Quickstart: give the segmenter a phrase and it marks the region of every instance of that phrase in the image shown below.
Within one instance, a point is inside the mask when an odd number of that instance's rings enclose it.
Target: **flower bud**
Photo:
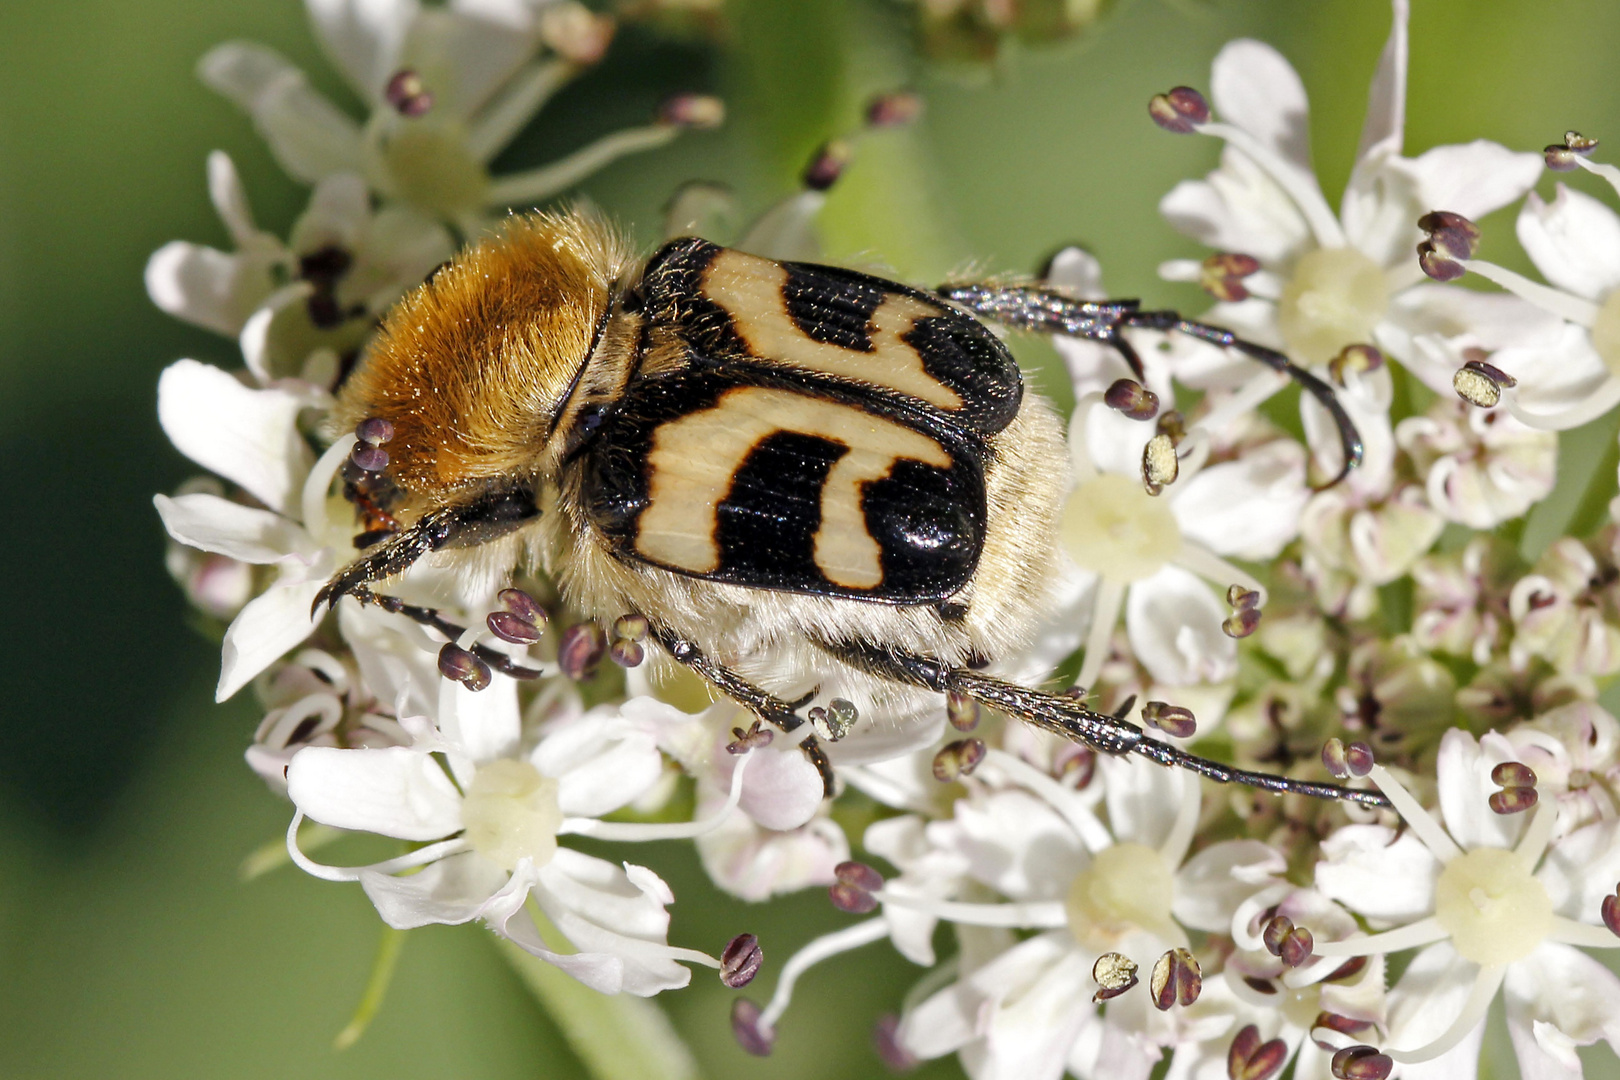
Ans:
[[[522,645],[534,644],[541,639],[542,633],[538,627],[509,611],[490,612],[486,618],[486,625],[495,636],[506,642]]]
[[[914,122],[921,116],[924,106],[922,96],[910,91],[899,91],[875,97],[867,104],[866,121],[869,127],[880,128],[904,126]]]
[[[1093,966],[1092,975],[1099,988],[1093,997],[1094,1003],[1100,1003],[1123,994],[1138,983],[1138,965],[1128,957],[1116,952],[1107,952],[1098,957]]]
[[[1148,726],[1161,730],[1177,738],[1188,738],[1196,733],[1196,719],[1189,709],[1159,701],[1149,701],[1142,708],[1141,717]]]
[[[1233,302],[1247,299],[1250,294],[1242,279],[1257,273],[1261,268],[1258,260],[1249,255],[1238,253],[1217,253],[1206,258],[1201,265],[1199,283],[1202,288],[1218,301]]]
[[[558,650],[558,663],[564,674],[572,679],[581,680],[591,677],[595,672],[607,650],[607,641],[604,633],[595,622],[587,621],[570,626],[564,631]]]
[[[509,611],[521,619],[538,627],[543,627],[548,620],[547,612],[534,598],[524,591],[514,588],[506,588],[497,593],[497,598],[506,606]]]
[[[981,707],[977,701],[967,696],[952,692],[947,695],[947,719],[951,726],[958,731],[966,732],[974,730],[981,720]]]
[[[392,440],[395,433],[394,425],[386,419],[374,417],[363,421],[357,426],[355,434],[360,442],[370,446],[379,446]]]
[[[624,668],[633,668],[639,666],[645,658],[645,651],[643,646],[640,642],[624,638],[616,638],[612,643],[609,649],[609,658],[617,665]]]
[[[1122,378],[1112,383],[1103,396],[1107,405],[1134,420],[1151,420],[1157,415],[1160,403],[1157,395],[1132,379]]]
[[[1346,385],[1345,376],[1350,373],[1362,374],[1376,370],[1384,365],[1385,361],[1383,354],[1379,349],[1369,344],[1352,344],[1344,348],[1329,361],[1329,375],[1338,386]]]
[[[761,1011],[758,1005],[746,998],[739,997],[734,1000],[730,1016],[733,1035],[739,1045],[747,1052],[753,1055],[763,1057],[770,1055],[775,1039],[774,1031],[760,1024]]]
[[[453,642],[447,642],[438,653],[438,667],[441,674],[445,677],[461,683],[471,691],[480,691],[488,686],[492,679],[491,668],[482,660]]]
[[[1250,1023],[1242,1029],[1233,1040],[1228,1053],[1227,1070],[1230,1080],[1267,1080],[1276,1075],[1287,1062],[1288,1054],[1287,1044],[1281,1038],[1262,1042],[1258,1026]]]
[[[597,63],[604,55],[615,34],[616,23],[613,17],[595,14],[578,2],[567,1],[549,4],[541,9],[539,23],[540,38],[549,49],[574,64],[587,65]]]
[[[898,1037],[899,1017],[891,1013],[880,1017],[874,1025],[872,1035],[874,1050],[889,1070],[896,1073],[905,1073],[920,1065],[920,1060],[901,1044]]]
[[[1153,1003],[1160,1011],[1166,1011],[1178,1003],[1184,1007],[1189,1006],[1196,1002],[1201,992],[1201,969],[1196,959],[1187,949],[1178,948],[1165,952],[1155,964],[1150,979],[1150,992]]]
[[[1330,1070],[1338,1080],[1386,1080],[1393,1068],[1393,1062],[1391,1058],[1381,1053],[1374,1047],[1366,1045],[1358,1045],[1338,1050],[1331,1059]]]
[[[752,981],[762,965],[763,955],[756,936],[749,933],[743,933],[733,938],[727,945],[721,956],[720,981],[729,988],[738,989]]]
[[[682,94],[668,99],[659,109],[659,121],[667,125],[693,129],[706,129],[718,127],[724,122],[725,106],[720,98],[708,95]]]
[[[1150,439],[1144,447],[1142,459],[1142,471],[1145,490],[1155,496],[1161,493],[1164,487],[1174,482],[1179,472],[1179,461],[1174,440],[1170,435],[1161,432]]]
[[[801,178],[803,185],[813,191],[826,191],[835,184],[853,158],[853,147],[844,140],[833,139],[822,145],[813,156]]]
[[[947,744],[934,757],[932,767],[934,778],[943,783],[952,782],[972,773],[985,756],[987,748],[982,739],[968,738]]]
[[[1162,129],[1180,134],[1192,133],[1197,126],[1210,120],[1210,111],[1207,101],[1199,91],[1181,85],[1164,94],[1159,94],[1150,99],[1149,108],[1150,116]]]
[[[384,100],[401,115],[410,118],[420,117],[431,109],[434,99],[417,73],[410,69],[402,69],[391,76],[384,88]]]

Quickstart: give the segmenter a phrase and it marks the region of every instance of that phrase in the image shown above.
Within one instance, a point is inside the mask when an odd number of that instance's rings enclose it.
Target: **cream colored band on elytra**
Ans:
[[[706,270],[703,283],[704,295],[729,313],[735,330],[755,356],[775,362],[884,387],[943,409],[957,410],[964,404],[959,394],[926,372],[920,352],[900,338],[921,319],[941,316],[940,307],[901,293],[889,293],[870,317],[868,329],[871,351],[851,349],[809,338],[789,314],[784,295],[789,273],[779,263],[727,249],[720,252]]]
[[[814,537],[813,558],[826,580],[845,588],[872,589],[882,583],[881,547],[868,530],[862,505],[865,484],[888,476],[897,460],[908,459],[947,469],[953,461],[936,439],[852,405],[780,389],[740,387],[725,392],[714,406],[671,420],[656,429],[649,454],[649,504],[640,517],[635,549],[645,558],[672,568],[708,575],[720,569],[721,554],[717,534],[719,506],[730,493],[735,476],[754,449],[779,431],[821,437],[849,448],[833,465],[822,486],[820,526]]]

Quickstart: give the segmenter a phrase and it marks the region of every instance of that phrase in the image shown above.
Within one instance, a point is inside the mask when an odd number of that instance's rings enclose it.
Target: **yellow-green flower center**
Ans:
[[[541,775],[530,763],[502,758],[479,768],[466,792],[462,808],[466,839],[477,853],[511,871],[526,856],[538,867],[548,863],[557,851],[556,835],[563,819],[558,803],[558,781]]]
[[[1464,958],[1480,965],[1504,965],[1527,956],[1544,940],[1553,927],[1553,905],[1544,885],[1534,877],[1526,860],[1514,852],[1495,848],[1482,848],[1462,854],[1445,867],[1436,886],[1436,919],[1451,937],[1453,945]]]
[[[380,122],[387,125],[376,133],[375,149],[389,189],[399,199],[432,214],[448,217],[481,210],[491,180],[485,167],[469,150],[465,128],[459,121],[405,120],[385,116]]]
[[[1077,941],[1094,948],[1106,948],[1110,942],[1136,927],[1163,934],[1173,926],[1170,913],[1174,895],[1174,876],[1161,855],[1152,848],[1136,843],[1121,843],[1102,849],[1072,883],[1065,903],[1070,929]]]
[[[1616,289],[1605,298],[1590,331],[1594,347],[1612,374],[1620,377],[1620,289]]]
[[[1137,479],[1104,473],[1080,484],[1069,496],[1062,511],[1060,534],[1066,551],[1079,567],[1126,584],[1151,576],[1178,555],[1183,544],[1180,528],[1164,499],[1149,496]]]
[[[1310,364],[1324,364],[1349,345],[1373,342],[1373,329],[1386,313],[1389,303],[1389,291],[1383,270],[1367,256],[1352,248],[1314,250],[1300,258],[1278,302],[1278,325],[1290,354]]]

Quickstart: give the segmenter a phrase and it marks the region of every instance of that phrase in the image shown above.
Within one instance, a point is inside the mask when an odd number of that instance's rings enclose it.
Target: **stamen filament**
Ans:
[[[1113,630],[1120,617],[1127,588],[1127,584],[1100,575],[1097,582],[1097,593],[1093,606],[1092,621],[1086,640],[1083,664],[1077,679],[1079,684],[1088,688],[1094,684],[1108,653]]]
[[[890,933],[886,918],[878,917],[812,940],[792,956],[784,966],[771,1000],[761,1014],[758,1023],[760,1028],[770,1031],[789,1006],[795,984],[804,973],[816,964],[840,954],[883,939]]]
[[[1053,929],[1066,926],[1068,919],[1064,904],[1058,901],[1019,903],[976,903],[938,900],[895,892],[885,889],[875,894],[884,904],[928,914],[942,920],[963,925],[1025,929]]]
[[[439,841],[395,858],[364,866],[342,867],[318,863],[308,858],[298,847],[298,829],[304,819],[303,811],[297,810],[286,834],[288,853],[294,864],[311,875],[328,881],[341,882],[358,881],[361,873],[369,871],[384,874],[393,874],[403,870],[421,866],[470,849],[469,843],[461,836]]]
[[[1247,590],[1259,593],[1259,605],[1263,607],[1268,599],[1268,592],[1263,584],[1250,574],[1196,542],[1184,537],[1182,547],[1172,561],[1224,590],[1233,584],[1239,584]]]
[[[1391,802],[1400,815],[1429,850],[1443,865],[1461,855],[1461,850],[1440,825],[1387,769],[1375,763],[1369,773],[1373,782]]]
[[[1264,921],[1256,919],[1260,914],[1280,902],[1293,891],[1294,886],[1287,882],[1280,882],[1263,889],[1241,902],[1234,911],[1231,928],[1231,935],[1237,948],[1245,950],[1258,950],[1266,947],[1261,933],[1250,929],[1259,921],[1263,932]]]
[[[330,524],[326,509],[327,496],[334,478],[358,441],[352,432],[336,440],[318,459],[306,478],[301,494],[301,509],[304,528],[318,544],[326,544]]]
[[[1617,936],[1606,927],[1584,923],[1561,916],[1553,916],[1553,928],[1546,939],[1583,948],[1594,949],[1620,948],[1620,936]]]
[[[1616,193],[1620,195],[1620,170],[1611,164],[1593,162],[1576,154],[1574,160],[1579,167],[1601,177],[1609,183]]]
[[[1094,853],[1112,845],[1114,840],[1107,830],[1084,803],[1080,793],[1061,784],[1049,775],[1037,769],[1017,756],[996,748],[987,750],[986,764],[1001,771],[1008,780],[1021,785],[1042,798],[1070,825],[1089,852]]]
[[[1383,1052],[1396,1062],[1404,1064],[1415,1064],[1432,1060],[1442,1055],[1457,1045],[1481,1023],[1505,976],[1506,965],[1481,966],[1469,995],[1456,1019],[1439,1037],[1424,1046],[1408,1051],[1385,1048]]]
[[[531,170],[502,177],[490,184],[485,203],[492,208],[541,202],[572,186],[608,164],[627,155],[660,147],[674,140],[684,129],[674,124],[654,124],[610,134],[553,163]]]
[[[1177,816],[1159,850],[1160,857],[1173,872],[1184,861],[1195,834],[1200,816],[1202,791],[1196,775],[1182,770],[1176,770],[1183,786],[1183,793]]]
[[[1431,916],[1395,929],[1367,936],[1334,941],[1318,941],[1313,944],[1313,955],[1327,957],[1352,957],[1385,954],[1423,946],[1446,938],[1450,935],[1441,926],[1437,917]]]
[[[1524,861],[1524,865],[1533,871],[1545,852],[1551,837],[1558,816],[1556,806],[1549,803],[1543,803],[1535,812],[1524,833],[1515,852]]]
[[[1282,159],[1268,147],[1242,129],[1221,121],[1200,125],[1196,130],[1200,133],[1224,139],[1232,148],[1251,158],[1295,203],[1322,248],[1341,248],[1349,246],[1343,230],[1313,178],[1307,181],[1301,177],[1299,170]]]
[[[511,79],[506,90],[483,110],[474,124],[470,125],[466,138],[467,149],[474,158],[487,165],[519,132],[556,92],[582,69],[569,61],[556,59],[543,63],[531,64]]]
[[[1527,426],[1540,430],[1561,431],[1581,426],[1607,413],[1620,403],[1620,379],[1606,376],[1594,391],[1569,408],[1549,414],[1540,414],[1525,410],[1514,392],[1506,396],[1505,401],[1511,414]]]
[[[661,840],[679,840],[696,838],[718,829],[735,810],[739,803],[743,788],[743,775],[746,767],[757,751],[749,750],[737,762],[734,768],[727,801],[717,812],[706,818],[680,823],[656,823],[612,822],[591,818],[565,817],[558,829],[558,835],[579,835],[621,842],[647,842]]]
[[[1482,260],[1462,260],[1461,264],[1469,271],[1492,281],[1525,300],[1561,318],[1588,328],[1593,326],[1598,316],[1599,306],[1585,299],[1534,281],[1504,267]]]

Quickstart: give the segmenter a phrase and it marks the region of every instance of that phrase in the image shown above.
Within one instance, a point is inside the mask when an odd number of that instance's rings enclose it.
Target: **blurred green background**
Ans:
[[[343,101],[336,77],[318,56],[298,0],[70,0],[50,4],[0,3],[0,525],[10,656],[0,673],[0,1077],[509,1077],[582,1075],[560,1037],[478,927],[434,928],[410,934],[390,997],[366,1038],[342,1054],[330,1047],[363,989],[380,925],[360,891],[284,872],[245,885],[236,876],[241,857],[283,830],[288,814],[240,761],[257,717],[247,698],[214,706],[217,648],[186,629],[180,596],[162,571],[163,536],[149,499],[195,472],[163,439],[154,414],[156,374],[182,355],[240,367],[234,344],[167,319],[146,301],[140,275],[147,254],[172,237],[224,244],[204,191],[204,154],[222,147],[238,161],[262,224],[283,232],[301,207],[304,192],[277,170],[245,118],[194,80],[195,61],[218,40],[250,37],[282,50]],[[1315,161],[1332,198],[1349,172],[1372,69],[1390,22],[1383,0],[1134,0],[1110,11],[1084,40],[1041,51],[1013,50],[991,71],[936,70],[916,61],[906,6],[894,0],[752,0],[730,4],[724,46],[627,30],[601,67],[567,90],[505,156],[509,168],[541,162],[613,127],[641,121],[667,93],[698,88],[727,96],[728,125],[608,169],[583,190],[650,244],[668,193],[691,177],[728,182],[752,210],[786,194],[814,145],[851,127],[868,93],[909,84],[925,94],[928,113],[914,130],[871,138],[830,201],[824,224],[830,254],[876,260],[923,282],[968,266],[1027,272],[1061,244],[1080,240],[1100,255],[1112,290],[1197,310],[1199,296],[1155,281],[1161,259],[1198,252],[1159,221],[1155,203],[1177,180],[1206,172],[1218,151],[1213,141],[1167,136],[1147,121],[1146,98],[1177,83],[1207,86],[1209,63],[1224,40],[1247,34],[1273,42],[1299,67],[1311,95]],[[1534,150],[1572,127],[1600,138],[1620,132],[1613,58],[1620,50],[1620,6],[1609,0],[1414,0],[1408,151],[1482,136]],[[749,1059],[732,1044],[725,1018],[731,995],[706,973],[662,1002],[709,1077],[836,1077],[881,1074],[867,1038],[872,1017],[895,1006],[918,972],[881,946],[822,967],[806,979],[771,1060]],[[644,854],[676,889],[672,940],[714,951],[742,928],[759,933],[774,962],[811,935],[847,922],[815,894],[760,907],[712,897],[690,852],[674,847]],[[1490,254],[1513,262],[1505,218],[1488,222]],[[949,1060],[922,1075],[960,1075]]]

